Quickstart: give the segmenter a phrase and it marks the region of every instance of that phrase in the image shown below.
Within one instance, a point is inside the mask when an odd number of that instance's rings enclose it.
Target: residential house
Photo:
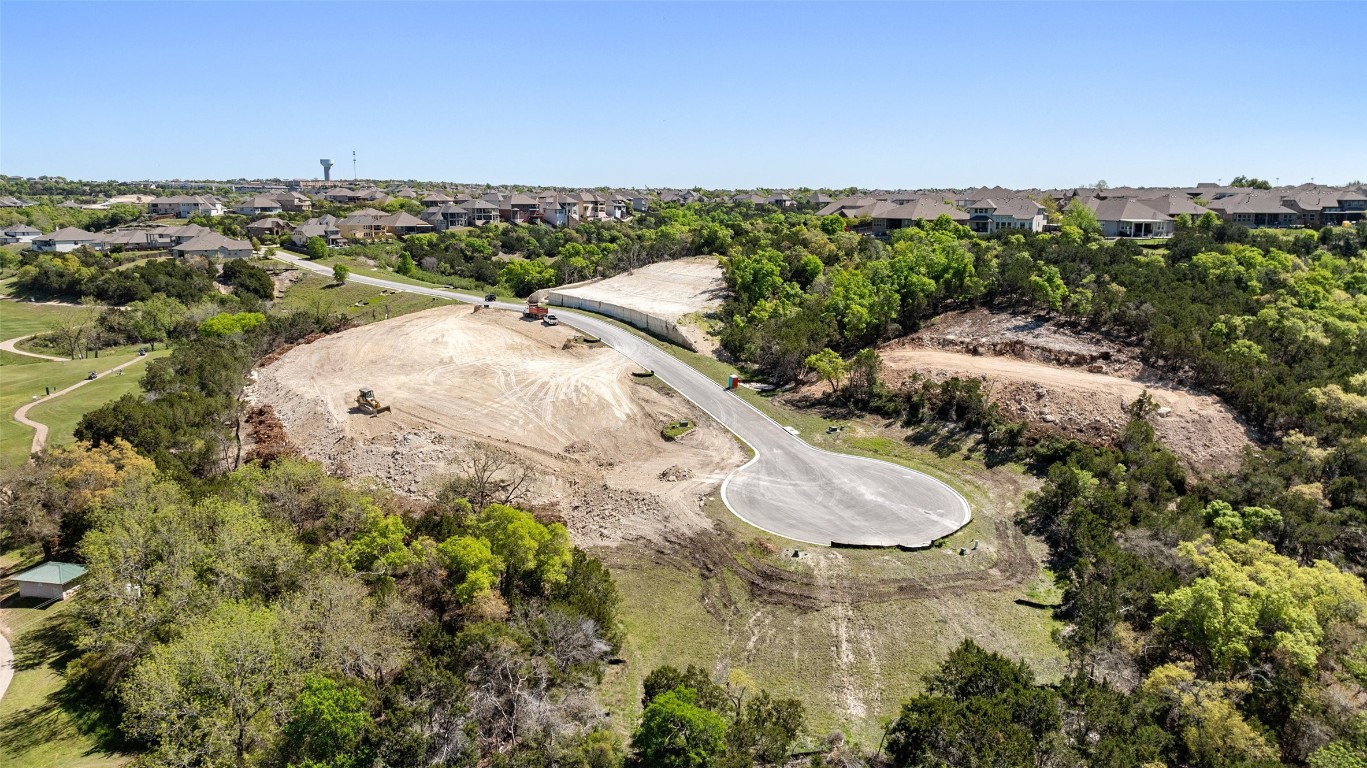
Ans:
[[[604,219],[604,198],[593,191],[580,191],[569,196],[578,202],[577,217],[582,221]]]
[[[796,208],[797,202],[786,194],[779,192],[771,195],[764,199],[765,203],[784,209]]]
[[[1021,230],[1033,232],[1042,232],[1045,222],[1044,207],[1029,198],[1013,197],[995,201],[991,199],[981,199],[969,202],[966,207],[969,216],[967,224],[972,231],[985,234],[989,234],[1004,230]]]
[[[201,235],[210,233],[214,230],[195,224],[187,224],[179,226],[159,226],[148,230],[149,243],[154,247],[161,248],[169,248],[187,242]]]
[[[1293,194],[1284,194],[1281,199],[1283,206],[1297,213],[1297,225],[1317,229],[1327,226],[1362,220],[1367,212],[1367,196],[1351,190],[1341,190],[1322,189],[1310,191],[1299,191]]]
[[[234,205],[234,211],[241,215],[252,217],[277,214],[281,212],[283,208],[282,204],[273,197],[264,195],[259,195],[244,199]]]
[[[283,220],[276,217],[268,217],[251,222],[247,227],[248,236],[258,238],[265,236],[277,236],[289,230],[289,224]]]
[[[350,240],[372,240],[380,238],[388,233],[382,220],[387,214],[371,209],[364,209],[353,213],[337,221],[337,225],[343,237]]]
[[[498,205],[482,200],[472,200],[458,206],[466,209],[469,213],[469,226],[481,226],[492,223],[498,223],[500,219],[499,209]]]
[[[1267,194],[1240,193],[1223,197],[1207,202],[1206,207],[1214,211],[1226,222],[1238,224],[1250,228],[1284,228],[1296,225],[1298,218],[1297,212],[1283,205],[1279,195]]]
[[[309,212],[312,208],[312,200],[307,196],[295,191],[286,191],[273,196],[276,201],[284,211],[299,212]]]
[[[808,202],[814,205],[821,206],[825,206],[831,203],[832,199],[826,194],[819,192],[814,192],[809,198]]]
[[[408,213],[401,211],[380,218],[379,220],[386,233],[397,236],[402,236],[432,232],[435,226]]]
[[[514,223],[530,223],[540,219],[540,210],[537,200],[528,195],[520,193],[516,193],[511,195],[500,204],[500,215],[502,220]]]
[[[1189,197],[1180,193],[1172,193],[1155,197],[1139,198],[1140,202],[1149,207],[1174,219],[1184,214],[1190,217],[1193,221],[1210,212],[1210,210],[1197,204]]]
[[[969,214],[946,203],[930,198],[919,198],[901,205],[895,205],[890,202],[882,201],[874,207],[876,211],[872,219],[873,234],[877,237],[885,236],[888,232],[912,226],[918,221],[934,221],[943,215],[960,224],[967,224],[970,218]]]
[[[362,194],[346,188],[337,187],[324,191],[324,197],[330,202],[346,204],[354,202],[360,199]]]
[[[321,219],[311,219],[295,229],[291,234],[291,243],[302,249],[312,237],[321,237],[329,247],[339,247],[345,244],[345,240],[336,224],[335,220],[330,222],[325,222]]]
[[[629,198],[622,195],[613,194],[607,197],[605,201],[605,216],[610,219],[615,220],[623,220],[631,217],[632,204]]]
[[[221,216],[224,212],[224,206],[220,201],[211,196],[189,195],[158,198],[148,204],[148,211],[150,216],[167,216],[179,218],[188,218],[195,215],[203,215],[212,217]]]
[[[41,231],[35,228],[23,224],[19,224],[7,228],[0,232],[0,244],[30,243],[37,237],[41,236]]]
[[[48,234],[35,237],[31,240],[33,250],[45,252],[58,252],[63,253],[73,251],[81,247],[102,248],[101,239],[99,235],[75,227],[65,227]]]
[[[578,222],[579,201],[566,195],[551,193],[540,196],[538,200],[541,213],[540,217],[542,222],[555,227],[562,227],[571,226]]]
[[[847,218],[856,218],[855,211],[865,208],[879,202],[876,198],[860,196],[842,198],[829,203],[818,211],[816,215],[823,216],[837,215]]]
[[[453,198],[440,192],[432,192],[423,196],[420,201],[426,209],[438,208],[446,204],[454,202]]]
[[[154,250],[161,247],[150,231],[146,229],[116,229],[99,233],[102,250],[111,251]]]
[[[53,561],[49,561],[7,578],[18,585],[18,598],[38,599],[48,601],[64,600],[72,595],[88,570],[82,565]]]
[[[1140,201],[1128,198],[1109,198],[1104,200],[1092,200],[1087,205],[1092,210],[1101,226],[1103,238],[1157,238],[1173,236],[1175,223],[1172,217],[1155,209]]]
[[[210,232],[199,236],[172,248],[173,252],[182,257],[198,257],[228,259],[247,258],[251,256],[253,252],[251,244],[246,241],[228,238],[215,232]]]
[[[0,196],[0,208],[18,208],[27,207],[29,204],[11,196]]]

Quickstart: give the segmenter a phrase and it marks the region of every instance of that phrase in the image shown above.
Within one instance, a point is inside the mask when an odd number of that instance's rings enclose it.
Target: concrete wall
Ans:
[[[692,351],[698,350],[678,326],[676,322],[644,313],[638,310],[623,307],[619,305],[551,291],[546,299],[551,305],[583,310],[605,315],[619,320]]]

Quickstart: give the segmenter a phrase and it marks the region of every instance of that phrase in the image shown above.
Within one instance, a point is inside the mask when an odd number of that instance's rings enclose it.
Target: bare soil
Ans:
[[[888,382],[896,386],[915,374],[934,380],[957,377],[986,379],[990,399],[998,404],[1009,418],[1029,422],[1035,427],[1091,442],[1108,442],[1119,435],[1128,419],[1128,407],[1147,390],[1160,409],[1151,419],[1158,437],[1190,469],[1205,475],[1236,470],[1244,447],[1253,444],[1251,431],[1235,412],[1213,395],[1179,386],[1139,360],[1135,351],[1097,335],[1080,333],[1037,318],[975,310],[942,316],[939,322],[882,349]]]
[[[255,404],[270,404],[292,446],[335,472],[378,479],[399,492],[419,499],[431,495],[441,479],[457,473],[477,445],[504,451],[535,469],[530,494],[521,501],[560,515],[580,545],[609,545],[632,539],[652,541],[691,535],[712,526],[698,502],[747,458],[730,434],[682,398],[633,379],[634,364],[610,348],[575,343],[573,329],[524,321],[508,313],[476,311],[468,306],[447,306],[349,330],[298,346],[259,368],[246,397]],[[391,412],[373,417],[355,406],[360,387],[370,387]],[[684,417],[700,425],[681,440],[666,443],[659,434],[662,425]]]
[[[714,257],[695,257],[651,264],[604,280],[588,283],[572,288],[558,288],[557,292],[614,304],[679,323],[680,327],[700,351],[716,347],[716,341],[695,323],[681,322],[688,315],[706,316],[721,306],[727,292],[718,260]]]

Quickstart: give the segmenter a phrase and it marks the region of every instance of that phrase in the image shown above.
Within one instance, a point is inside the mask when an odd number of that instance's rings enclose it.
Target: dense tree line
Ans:
[[[24,291],[79,298],[88,296],[109,304],[121,304],[148,299],[155,294],[162,294],[187,305],[202,300],[211,294],[216,270],[211,265],[188,263],[184,260],[167,258],[151,260],[129,266],[121,266],[126,261],[137,257],[126,255],[108,255],[85,248],[66,253],[51,253],[25,252],[15,276],[15,286]]]
[[[192,488],[170,480],[123,441],[100,447],[81,445],[50,453],[6,483],[19,498],[7,504],[0,529],[7,545],[35,542],[79,557],[88,567],[79,607],[78,657],[68,668],[69,682],[99,700],[150,765],[410,766],[415,765],[620,765],[623,750],[592,699],[592,689],[620,639],[615,586],[603,565],[571,545],[562,524],[541,522],[517,508],[492,503],[479,511],[460,498],[416,508],[378,491],[329,477],[314,463],[284,457],[267,467],[255,463]]]

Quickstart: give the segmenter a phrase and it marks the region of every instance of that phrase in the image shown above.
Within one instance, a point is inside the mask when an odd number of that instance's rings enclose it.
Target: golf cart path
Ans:
[[[4,695],[13,677],[14,671],[14,656],[10,645],[4,633],[0,630],[0,700],[3,700]]]
[[[946,484],[926,474],[887,462],[826,451],[811,445],[717,382],[631,331],[588,314],[556,308],[562,322],[595,337],[655,375],[739,437],[754,450],[754,458],[727,477],[720,490],[723,501],[734,514],[754,526],[783,537],[810,544],[921,548],[963,527],[972,519],[969,505],[961,495]],[[353,273],[348,280],[365,285],[479,304],[487,303],[476,295],[397,282]],[[279,251],[273,258],[300,269],[331,277],[332,269]],[[520,313],[525,305],[505,302],[489,302],[490,307]]]
[[[27,418],[28,411],[33,407],[40,404],[49,402],[73,391],[93,381],[117,373],[115,373],[148,358],[141,356],[97,374],[96,379],[84,379],[66,388],[44,397],[33,400],[17,409],[13,416],[14,420],[35,430],[31,446],[30,453],[40,452],[46,445],[49,430],[47,425]]]
[[[33,334],[31,334],[2,341],[0,341],[0,350],[20,355],[48,361],[62,362],[66,362],[68,358],[47,355],[29,352],[17,349],[15,345],[19,342],[32,338]]]

